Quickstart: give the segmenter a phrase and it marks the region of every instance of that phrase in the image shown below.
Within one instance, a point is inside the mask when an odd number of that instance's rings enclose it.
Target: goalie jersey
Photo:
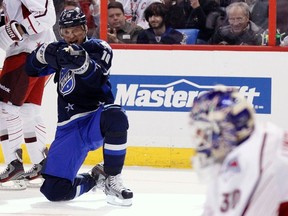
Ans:
[[[280,205],[288,202],[288,186],[287,182],[288,176],[288,133],[269,122],[265,125],[258,125],[252,135],[243,143],[230,152],[225,159],[215,180],[209,187],[203,215],[208,216],[266,216],[287,215],[287,213],[278,214]]]

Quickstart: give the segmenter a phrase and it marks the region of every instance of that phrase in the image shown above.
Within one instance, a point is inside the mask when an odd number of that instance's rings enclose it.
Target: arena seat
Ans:
[[[186,43],[184,44],[196,44],[197,39],[199,31],[199,29],[175,29],[180,32],[184,35]]]

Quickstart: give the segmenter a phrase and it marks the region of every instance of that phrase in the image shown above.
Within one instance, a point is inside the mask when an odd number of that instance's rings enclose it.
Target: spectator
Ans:
[[[171,6],[168,13],[168,18],[172,28],[179,29],[183,29],[192,28],[199,29],[198,39],[198,43],[208,43],[208,41],[214,32],[214,26],[210,28],[207,28],[206,25],[208,15],[214,12],[218,12],[220,7],[218,3],[214,0],[177,0],[172,2]],[[222,12],[217,14],[217,16],[214,15],[213,19],[213,24],[216,19]],[[211,24],[212,20],[209,20]],[[208,19],[211,19],[212,15],[211,17]]]
[[[144,14],[145,9],[152,3],[157,2],[163,2],[160,0],[115,0],[118,2],[122,3],[124,9],[124,13],[127,21],[140,26],[144,29],[150,28],[149,27],[148,23],[145,19]]]
[[[94,24],[96,26],[96,30],[97,28],[100,24],[100,0],[92,0],[90,6],[90,11],[93,18]],[[96,33],[95,31],[94,33]],[[95,37],[95,34],[94,35]]]
[[[65,10],[70,10],[75,8],[76,7],[80,7],[79,1],[77,0],[65,0],[64,3],[64,7],[62,11]]]
[[[246,3],[242,2],[236,2],[227,6],[226,10],[229,24],[225,26],[218,28],[210,40],[210,44],[233,45],[261,45],[262,41],[261,33],[263,32],[263,29],[257,26],[256,24],[249,20],[249,13],[250,15],[249,7]]]
[[[179,44],[184,43],[184,38],[182,34],[174,29],[166,25],[167,21],[167,15],[168,9],[165,5],[161,3],[156,2],[149,5],[149,6],[145,11],[145,18],[149,24],[150,28],[146,29],[139,33],[137,40],[137,43],[144,44]]]
[[[267,29],[268,27],[268,4],[260,0],[246,0],[246,2],[249,6],[250,10],[250,20],[254,22],[255,24],[263,29]]]
[[[175,1],[173,0],[162,0],[163,5],[164,3],[169,9],[174,3],[175,5]]]
[[[88,30],[87,35],[89,37],[93,36],[95,34],[96,28],[97,27],[95,23],[94,18],[92,15],[92,12],[95,10],[93,9],[98,7],[98,13],[99,11],[99,6],[95,0],[79,0],[80,7],[84,14],[85,14],[87,21]],[[93,8],[91,12],[91,7]],[[97,10],[96,8],[96,12],[97,14]],[[94,3],[95,7],[93,5]]]
[[[263,29],[267,29],[268,27],[268,3],[262,0],[229,0],[231,1],[226,1],[226,3],[230,3],[227,6],[232,3],[237,2],[244,2],[248,4],[250,12],[250,20]]]
[[[108,42],[111,43],[136,43],[139,32],[143,30],[142,27],[133,24],[128,22],[125,18],[123,6],[120,2],[116,2],[112,3],[108,3],[108,24],[109,25],[107,35],[108,33]]]
[[[178,28],[182,29],[185,28],[195,28],[199,29],[203,26],[205,26],[205,14],[198,0],[196,0],[196,4],[193,4],[194,8],[192,7],[191,6],[190,0],[177,0],[172,2],[171,6],[168,13],[169,21],[172,27],[177,29]],[[194,19],[191,17],[192,18],[191,23],[188,23],[190,14],[193,10],[194,16],[193,14]]]
[[[64,1],[62,0],[53,0],[54,6],[55,7],[56,19],[57,21],[59,18],[59,16],[64,7]],[[58,25],[54,25],[53,28],[53,30],[57,40],[60,40],[61,38],[59,33],[59,29]]]

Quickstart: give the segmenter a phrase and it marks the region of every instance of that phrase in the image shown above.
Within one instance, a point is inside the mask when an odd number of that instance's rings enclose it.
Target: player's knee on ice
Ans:
[[[45,180],[43,184],[40,189],[41,193],[50,201],[64,201],[71,200],[81,195],[82,194],[87,192],[94,187],[96,183],[94,179],[88,174],[81,174],[76,176],[73,183],[70,180],[58,177],[51,176],[47,175],[44,175]]]

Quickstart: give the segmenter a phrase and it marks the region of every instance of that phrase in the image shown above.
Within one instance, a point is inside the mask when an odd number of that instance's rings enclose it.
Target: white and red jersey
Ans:
[[[257,126],[251,137],[228,154],[224,161],[216,178],[208,188],[208,192],[203,215],[210,216],[277,216],[280,204],[288,201],[288,132],[270,123],[265,123]]]
[[[10,46],[6,52],[6,57],[18,54],[22,52],[27,52],[29,53],[36,48],[41,44],[45,42],[51,42],[55,40],[55,36],[53,30],[53,25],[55,24],[56,20],[55,8],[54,7],[53,0],[4,0],[3,3],[6,21],[15,20],[25,27],[27,34],[23,35],[23,40],[15,43]]]
[[[143,29],[147,29],[149,27],[148,23],[145,19],[144,14],[145,9],[151,4],[155,2],[163,2],[160,0],[115,0],[117,1],[121,3],[122,3],[124,9],[124,13],[127,21],[130,22],[135,22],[139,27],[140,25]]]

